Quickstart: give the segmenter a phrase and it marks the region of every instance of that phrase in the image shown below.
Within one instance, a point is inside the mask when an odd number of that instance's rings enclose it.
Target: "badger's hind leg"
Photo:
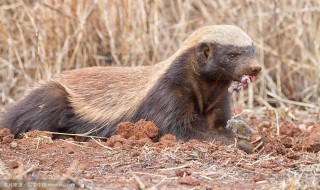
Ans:
[[[85,122],[76,116],[68,100],[68,94],[65,88],[60,84],[56,82],[49,82],[41,87],[34,90],[27,96],[22,100],[12,107],[7,110],[2,117],[0,125],[0,128],[9,128],[15,137],[19,137],[23,133],[33,130],[49,131],[53,132],[72,133],[82,133],[88,131],[93,127],[92,123]]]

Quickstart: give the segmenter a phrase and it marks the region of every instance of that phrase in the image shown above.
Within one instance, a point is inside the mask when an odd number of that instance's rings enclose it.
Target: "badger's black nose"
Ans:
[[[258,75],[260,72],[262,68],[259,64],[255,62],[256,63],[253,63],[250,67],[250,71],[251,71],[253,75]]]

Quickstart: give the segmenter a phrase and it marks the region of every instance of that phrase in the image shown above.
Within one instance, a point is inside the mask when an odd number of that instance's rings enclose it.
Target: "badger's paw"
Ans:
[[[259,152],[263,151],[264,146],[264,142],[263,138],[244,122],[240,120],[235,119],[231,118],[233,119],[228,120],[226,128],[234,133],[236,147],[248,153]]]

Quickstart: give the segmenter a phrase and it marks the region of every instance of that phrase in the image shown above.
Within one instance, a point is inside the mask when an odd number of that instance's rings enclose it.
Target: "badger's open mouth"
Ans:
[[[248,75],[244,74],[246,75],[239,75],[233,76],[233,81],[236,82],[245,84],[249,84],[255,80],[256,76],[252,75]]]
[[[243,75],[241,79],[241,84],[247,85],[248,84],[249,84],[255,80],[255,76],[251,75]]]
[[[243,75],[239,81],[237,80],[236,80],[237,82],[231,84],[231,85],[228,90],[231,93],[235,91],[238,92],[244,87],[251,83],[255,80],[255,76],[251,75]]]

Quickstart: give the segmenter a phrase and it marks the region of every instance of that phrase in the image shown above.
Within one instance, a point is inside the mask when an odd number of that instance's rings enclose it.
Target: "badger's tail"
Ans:
[[[77,117],[68,99],[69,95],[67,91],[60,83],[52,81],[34,90],[27,96],[22,100],[12,107],[7,110],[2,117],[0,123],[0,128],[7,128],[11,130],[12,134],[14,134],[16,138],[20,136],[20,134],[33,130],[49,131],[53,132],[70,133],[83,133],[90,130],[93,127],[92,124],[86,122]]]

